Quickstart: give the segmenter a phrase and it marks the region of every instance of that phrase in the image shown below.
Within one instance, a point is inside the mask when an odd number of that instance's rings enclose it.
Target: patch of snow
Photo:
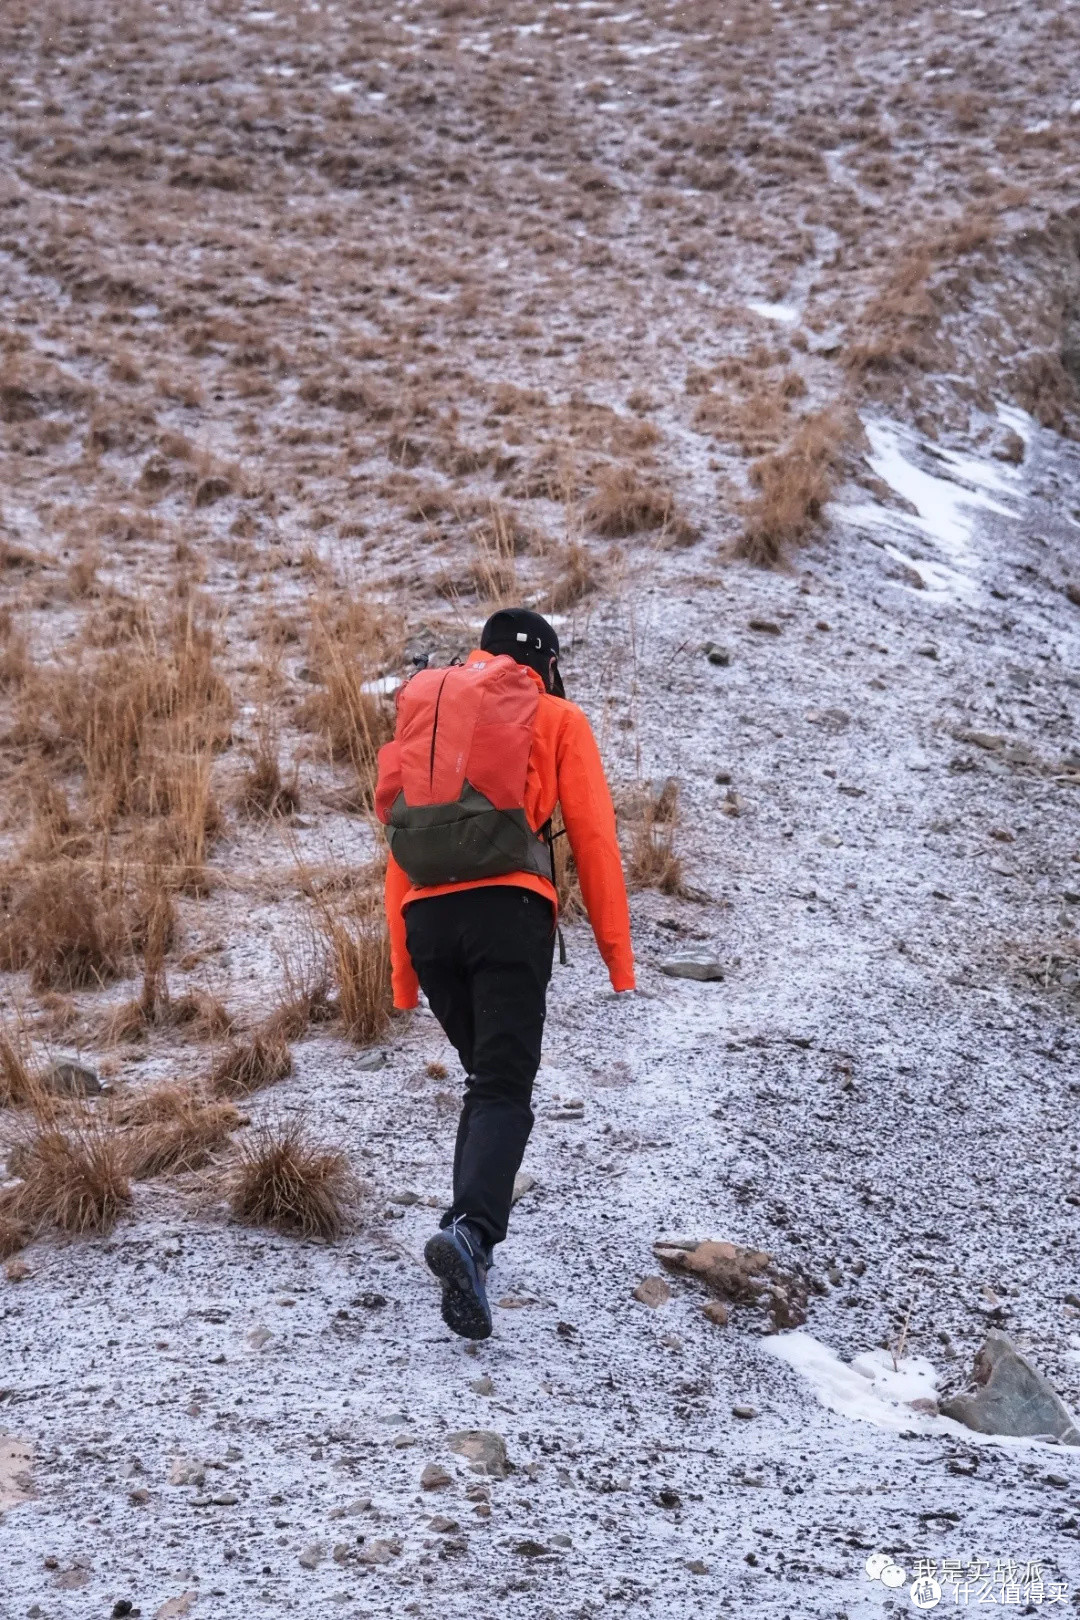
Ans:
[[[373,695],[388,695],[396,691],[403,683],[403,677],[391,674],[362,683],[361,691]]]
[[[918,514],[903,518],[903,525],[917,529],[958,562],[970,561],[973,524],[970,508],[979,508],[1009,517],[1015,516],[1013,509],[994,500],[985,491],[992,488],[1002,493],[1006,487],[1003,474],[985,464],[947,452],[940,452],[942,461],[956,476],[977,487],[970,489],[959,488],[952,480],[927,473],[905,455],[909,437],[892,424],[878,421],[864,424],[872,448],[868,460],[873,471],[898,494],[915,506]]]
[[[1030,414],[1019,407],[1001,402],[995,402],[995,409],[998,419],[1006,426],[1016,432],[1023,441],[1026,449],[1032,442],[1038,425]]]
[[[756,301],[748,301],[747,306],[753,312],[766,319],[786,323],[792,323],[798,320],[800,312],[796,306],[780,302]]]

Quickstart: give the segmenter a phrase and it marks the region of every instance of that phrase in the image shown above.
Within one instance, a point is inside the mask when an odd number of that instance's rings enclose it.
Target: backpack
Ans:
[[[482,663],[419,671],[398,692],[395,737],[379,750],[375,807],[394,857],[414,885],[422,887],[479,880],[522,871],[552,878],[552,846],[529,826],[524,807],[525,785],[540,694],[531,676],[510,657],[499,654]]]

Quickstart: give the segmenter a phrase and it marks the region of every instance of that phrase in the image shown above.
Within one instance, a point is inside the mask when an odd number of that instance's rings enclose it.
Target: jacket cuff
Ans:
[[[610,969],[610,978],[613,989],[617,992],[632,990],[636,989],[635,971],[631,968]]]

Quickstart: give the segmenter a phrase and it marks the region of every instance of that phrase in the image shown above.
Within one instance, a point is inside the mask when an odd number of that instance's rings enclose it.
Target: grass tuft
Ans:
[[[250,1133],[238,1146],[237,1160],[228,1177],[228,1203],[234,1217],[245,1224],[266,1226],[286,1234],[331,1241],[341,1236],[354,1221],[363,1191],[349,1164],[347,1156],[340,1149],[324,1147],[313,1140],[302,1123],[292,1119],[284,1124],[263,1126]]]
[[[293,1062],[291,1051],[286,1041],[276,1032],[259,1029],[248,1040],[232,1043],[215,1064],[209,1078],[210,1089],[217,1097],[245,1097],[292,1074]]]

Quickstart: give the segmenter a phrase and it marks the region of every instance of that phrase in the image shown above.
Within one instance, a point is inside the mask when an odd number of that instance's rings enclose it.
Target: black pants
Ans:
[[[422,988],[433,1011],[459,1055],[468,1077],[454,1155],[453,1204],[442,1219],[444,1227],[458,1216],[467,1216],[493,1245],[505,1239],[514,1182],[533,1125],[532,1087],[540,1061],[547,989],[553,961],[554,919],[552,903],[533,891],[509,886],[487,886],[411,902],[405,910],[407,945]]]

